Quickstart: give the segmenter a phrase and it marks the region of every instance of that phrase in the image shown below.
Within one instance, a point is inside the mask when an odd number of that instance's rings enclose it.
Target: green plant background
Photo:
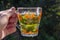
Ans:
[[[17,8],[18,7],[39,7],[37,6],[42,7],[43,11],[43,15],[41,21],[39,33],[39,36],[35,38],[38,38],[36,39],[38,40],[60,40],[60,0],[0,0],[0,10],[4,10],[9,8],[13,6]],[[19,40],[15,38],[17,37],[10,36],[8,36],[8,40],[17,40]],[[24,38],[21,40],[37,40],[35,39],[33,38]],[[9,38],[11,37],[11,39]]]

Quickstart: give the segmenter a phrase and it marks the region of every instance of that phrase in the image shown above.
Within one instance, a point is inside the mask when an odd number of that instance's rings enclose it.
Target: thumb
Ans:
[[[5,28],[6,28],[6,25],[7,27],[9,17],[13,15],[15,12],[15,8],[13,7],[9,9],[1,12],[1,13],[4,15],[0,17],[0,28],[1,30]]]

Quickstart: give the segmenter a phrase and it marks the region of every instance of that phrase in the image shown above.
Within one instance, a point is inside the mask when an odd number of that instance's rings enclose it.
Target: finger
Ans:
[[[0,29],[2,30],[6,27],[8,23],[8,20],[7,16],[3,16],[5,17],[0,18]]]
[[[7,10],[1,11],[0,12],[0,16],[2,16],[6,15],[8,18],[13,15],[16,11],[15,7],[13,7]]]
[[[12,12],[15,12],[17,10],[15,9],[17,8],[13,7],[11,8]]]
[[[0,11],[0,15],[4,16],[5,14],[8,18],[9,17],[14,14],[16,10],[15,11],[15,7],[12,7],[12,8],[2,11]]]
[[[4,15],[5,11],[4,9],[4,11],[0,11],[0,30],[4,30],[3,29],[6,25],[8,23],[8,19],[6,15]]]
[[[12,24],[14,24],[14,28],[17,22],[17,15],[15,14],[13,15],[9,18],[8,26],[9,25],[11,24],[11,27],[7,26],[7,30],[8,29],[12,27]]]
[[[15,12],[16,11],[15,7],[10,8],[7,12],[7,16],[9,17],[12,16]]]

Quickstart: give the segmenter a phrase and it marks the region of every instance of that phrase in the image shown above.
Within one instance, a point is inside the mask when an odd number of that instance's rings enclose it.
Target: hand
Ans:
[[[8,35],[16,31],[16,26],[17,20],[17,16],[15,11],[16,11],[14,7],[11,8],[7,10],[1,11],[0,12],[0,39],[2,35],[3,36],[2,38],[3,38]],[[1,34],[5,34],[3,35]],[[3,32],[4,33],[2,33],[2,32]]]

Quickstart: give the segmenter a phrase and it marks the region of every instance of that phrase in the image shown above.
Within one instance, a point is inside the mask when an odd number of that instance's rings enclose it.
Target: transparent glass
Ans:
[[[37,36],[38,35],[39,27],[40,22],[42,14],[42,8],[40,7],[21,7],[17,8],[18,13],[17,14],[19,22],[20,29],[21,33],[22,36],[31,37]]]

